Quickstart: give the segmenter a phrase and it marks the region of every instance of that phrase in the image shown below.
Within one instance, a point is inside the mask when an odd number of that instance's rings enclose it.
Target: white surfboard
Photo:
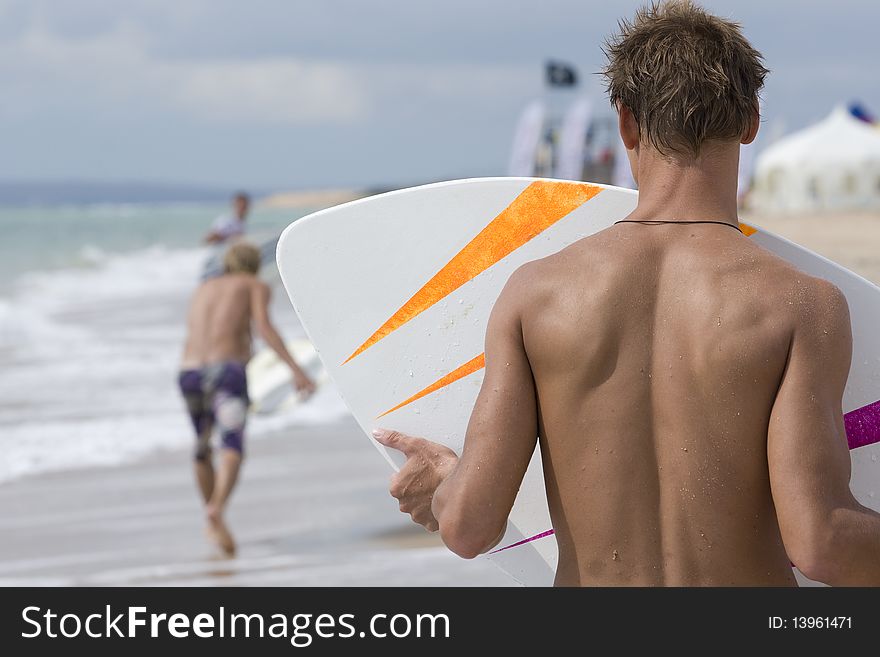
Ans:
[[[248,391],[251,403],[250,411],[260,414],[268,414],[288,409],[299,403],[300,399],[292,385],[292,374],[288,367],[271,348],[264,347],[251,358],[247,365]],[[285,343],[290,354],[318,386],[327,380],[327,375],[312,343],[304,339],[290,341]]]
[[[460,454],[467,424],[483,377],[482,360],[485,327],[491,308],[509,276],[520,264],[557,252],[572,242],[608,227],[636,207],[637,192],[589,183],[519,178],[490,178],[446,182],[392,192],[327,209],[300,219],[284,230],[276,252],[281,276],[293,304],[326,369],[369,440],[371,429],[380,425],[444,443]],[[742,224],[741,229],[755,241],[809,273],[830,280],[841,288],[849,300],[854,334],[854,357],[843,403],[853,464],[852,490],[861,503],[880,509],[880,368],[880,288],[828,260],[759,228]],[[540,452],[536,450],[511,514],[506,535],[489,559],[525,585],[552,585],[557,557],[540,468]],[[372,441],[393,466],[403,459]]]

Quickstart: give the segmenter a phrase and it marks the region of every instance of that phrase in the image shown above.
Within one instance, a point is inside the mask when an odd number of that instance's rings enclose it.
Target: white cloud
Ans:
[[[103,111],[141,111],[146,107],[163,112],[184,113],[198,120],[217,121],[253,121],[297,124],[349,122],[365,115],[369,111],[368,95],[353,68],[337,62],[282,57],[244,60],[169,60],[150,57],[144,34],[131,26],[123,26],[113,32],[86,39],[65,39],[36,28],[0,46],[0,81],[16,101],[1,111],[23,115],[63,103],[66,107],[99,108]]]
[[[273,59],[242,62],[203,62],[167,65],[159,76],[169,83],[170,101],[200,117],[216,120],[255,120],[286,123],[337,122],[353,121],[365,115],[369,108],[368,97],[351,68],[339,64],[288,59]]]
[[[367,62],[281,56],[242,59],[198,58],[169,59],[152,55],[148,35],[133,24],[119,23],[114,30],[86,38],[68,38],[34,26],[11,41],[0,44],[0,83],[16,101],[0,108],[0,115],[23,117],[44,112],[84,112],[123,116],[130,114],[171,114],[208,122],[254,122],[290,124],[331,124],[363,122],[380,112],[408,113],[429,111],[433,105],[470,107],[491,105],[540,91],[540,80],[535,67],[501,63],[419,62]]]

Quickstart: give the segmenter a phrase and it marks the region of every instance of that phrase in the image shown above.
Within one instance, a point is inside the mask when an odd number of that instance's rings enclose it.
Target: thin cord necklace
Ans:
[[[719,221],[705,220],[682,221],[666,220],[621,220],[614,222],[614,225],[622,223],[633,223],[645,225],[679,224],[716,224],[731,227],[739,232],[743,232],[738,227],[726,222]]]

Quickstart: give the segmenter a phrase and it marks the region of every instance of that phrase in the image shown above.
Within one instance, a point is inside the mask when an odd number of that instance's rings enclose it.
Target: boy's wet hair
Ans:
[[[228,248],[224,255],[223,262],[225,273],[247,273],[256,275],[259,271],[261,263],[261,257],[259,249],[250,243],[244,242],[236,242]]]
[[[611,102],[616,108],[620,103],[632,112],[638,124],[641,141],[652,144],[662,155],[698,157],[706,141],[738,139],[747,131],[758,108],[758,96],[767,73],[762,56],[743,35],[739,24],[710,14],[689,0],[673,0],[665,2],[654,2],[638,11],[632,21],[619,21],[619,33],[607,39],[604,50],[608,60],[603,72]]]

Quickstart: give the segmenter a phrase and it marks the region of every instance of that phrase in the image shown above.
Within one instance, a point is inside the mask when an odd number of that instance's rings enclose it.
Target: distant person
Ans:
[[[485,338],[485,377],[467,430],[462,455],[427,440],[377,428],[377,441],[403,452],[408,461],[392,480],[391,493],[416,522],[439,532],[449,548],[467,559],[492,549],[499,541],[536,443],[540,445],[549,510],[558,546],[557,585],[795,585],[791,561],[810,579],[834,585],[880,585],[880,514],[859,504],[850,491],[851,462],[844,427],[842,399],[853,353],[847,299],[834,284],[805,274],[739,232],[736,196],[739,146],[753,141],[759,127],[758,96],[767,70],[737,24],[709,14],[689,1],[650,4],[608,44],[607,81],[639,192],[637,207],[625,220],[515,271],[492,309]]]
[[[242,241],[230,246],[224,257],[224,273],[200,284],[191,300],[188,317],[188,332],[182,358],[179,384],[196,433],[195,475],[204,503],[210,538],[230,557],[235,551],[235,542],[224,521],[223,514],[237,479],[243,456],[244,429],[249,401],[245,366],[251,356],[251,324],[255,326],[261,337],[291,369],[294,387],[301,395],[310,396],[316,386],[290,355],[269,317],[270,287],[257,277],[260,264],[260,254],[257,248]],[[220,435],[221,452],[219,470],[215,475],[210,441],[215,425]]]
[[[220,215],[214,222],[210,230],[205,236],[203,241],[208,244],[221,244],[233,238],[240,237],[245,233],[246,221],[250,207],[250,197],[245,192],[238,192],[233,196],[231,204],[232,212]]]

